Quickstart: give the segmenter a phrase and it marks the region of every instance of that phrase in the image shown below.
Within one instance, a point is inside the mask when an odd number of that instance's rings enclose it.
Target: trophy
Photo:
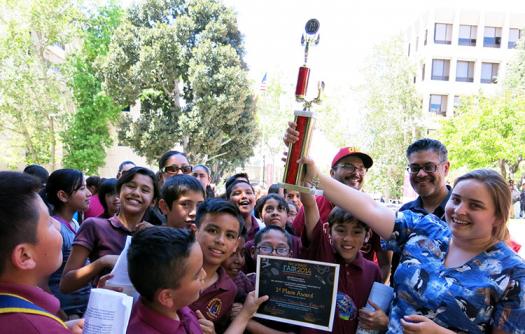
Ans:
[[[301,158],[308,155],[314,122],[314,114],[311,110],[312,103],[320,103],[321,99],[321,95],[324,88],[324,83],[319,83],[317,97],[309,101],[306,99],[306,95],[310,73],[310,69],[307,65],[308,59],[308,55],[310,47],[319,43],[320,36],[318,33],[320,25],[318,19],[311,19],[306,23],[305,30],[301,38],[301,45],[304,46],[304,65],[300,67],[297,82],[295,93],[297,102],[302,103],[302,110],[297,110],[293,113],[295,117],[294,121],[297,125],[296,129],[299,133],[299,140],[295,143],[289,145],[287,159],[285,167],[283,182],[279,184],[281,187],[302,192],[313,193],[315,189],[303,186],[301,182],[304,172],[304,166],[296,162]]]

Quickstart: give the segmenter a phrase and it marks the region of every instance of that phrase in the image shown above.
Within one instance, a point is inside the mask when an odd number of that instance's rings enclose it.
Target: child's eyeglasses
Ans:
[[[269,255],[273,253],[275,251],[277,255],[284,256],[288,256],[290,252],[290,249],[286,247],[280,247],[274,248],[270,246],[261,246],[257,247],[258,252],[263,255]]]
[[[179,172],[179,170],[182,171],[183,174],[190,174],[192,171],[192,166],[189,165],[179,166],[175,164],[172,165],[166,166],[161,170],[165,173],[174,174],[175,174]]]

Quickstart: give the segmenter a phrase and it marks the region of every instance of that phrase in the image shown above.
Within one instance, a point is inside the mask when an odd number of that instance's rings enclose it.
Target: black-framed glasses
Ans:
[[[175,164],[172,165],[166,166],[161,170],[165,173],[175,174],[179,172],[179,170],[182,171],[183,174],[190,174],[194,168],[190,165],[179,166]]]
[[[409,173],[414,174],[418,174],[420,170],[422,170],[426,173],[434,173],[437,171],[439,164],[429,163],[427,163],[422,166],[417,164],[412,164],[408,165],[407,170]]]
[[[288,256],[290,253],[290,248],[286,247],[280,247],[274,248],[270,246],[258,246],[257,249],[260,254],[265,255],[270,255],[275,251],[277,255],[284,256]]]
[[[352,173],[356,172],[362,175],[366,173],[367,171],[367,169],[362,167],[358,167],[350,163],[340,163],[342,164],[337,164],[337,167],[344,169],[344,170]]]

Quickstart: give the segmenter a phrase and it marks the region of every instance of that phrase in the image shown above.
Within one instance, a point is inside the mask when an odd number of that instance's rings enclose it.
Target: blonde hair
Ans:
[[[495,214],[496,218],[501,219],[503,223],[493,227],[493,237],[498,240],[506,240],[508,237],[507,222],[510,215],[511,203],[511,194],[507,183],[500,174],[493,170],[487,169],[478,169],[465,174],[455,180],[454,185],[455,186],[462,181],[469,180],[476,180],[482,183],[489,192],[495,207]]]

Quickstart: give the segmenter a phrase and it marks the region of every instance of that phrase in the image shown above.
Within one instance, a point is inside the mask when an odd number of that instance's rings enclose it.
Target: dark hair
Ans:
[[[84,177],[82,173],[78,170],[74,169],[59,169],[53,172],[52,172],[48,179],[46,186],[46,199],[51,206],[52,204],[53,212],[55,212],[65,205],[58,197],[56,193],[61,190],[70,195],[81,188],[83,184]]]
[[[454,183],[455,188],[460,182],[468,180],[475,180],[483,184],[488,191],[494,204],[496,218],[500,219],[504,222],[493,227],[493,237],[497,240],[505,240],[505,236],[507,228],[507,222],[511,211],[512,199],[511,192],[507,184],[501,175],[494,170],[486,169],[478,169],[465,174],[456,179]],[[452,200],[452,196],[451,198],[448,200]]]
[[[173,202],[179,199],[183,195],[190,191],[196,192],[200,192],[204,199],[205,195],[205,192],[199,180],[192,176],[183,174],[179,174],[171,177],[165,182],[161,189],[161,198],[165,200],[167,205],[171,210]]]
[[[128,161],[125,161],[121,162],[118,168],[118,172],[121,172],[124,166],[128,164],[131,164],[135,166],[137,165],[132,161],[126,160]]]
[[[31,164],[31,165],[26,166],[23,171],[23,173],[29,174],[36,177],[41,181],[41,186],[45,186],[49,177],[49,173],[45,168],[40,165],[35,164]]]
[[[95,188],[98,193],[100,185],[103,180],[103,179],[98,176],[91,176],[86,179],[86,186],[89,187],[95,187]]]
[[[175,150],[171,150],[166,152],[159,158],[159,170],[162,170],[170,157],[177,155],[181,155],[185,157],[186,159],[186,155],[182,152],[180,152]]]
[[[291,206],[293,206],[296,210],[298,214],[299,209],[297,205],[292,201],[290,200],[286,200],[287,205],[288,203],[288,209]]]
[[[106,201],[105,196],[108,195],[116,194],[117,192],[116,188],[118,180],[115,178],[108,178],[110,179],[105,179],[101,182],[98,193],[98,197],[101,204],[104,209],[104,214],[103,212],[104,217],[109,215],[107,202]]]
[[[257,232],[254,238],[254,246],[257,246],[261,241],[263,236],[268,233],[274,230],[283,233],[287,239],[288,246],[292,249],[292,236],[287,232],[278,226],[276,225],[268,225],[263,228]]]
[[[250,183],[249,180],[248,174],[244,172],[240,172],[242,173],[237,173],[229,177],[225,180],[225,189],[227,189],[232,186],[235,181],[239,179],[246,179],[247,183]]]
[[[360,225],[367,231],[369,230],[369,226],[362,222],[358,220],[350,213],[341,208],[336,206],[331,211],[328,217],[328,221],[330,228],[337,223],[341,223],[339,224],[350,222],[355,222],[359,225]]]
[[[269,194],[274,193],[278,194],[279,192],[280,187],[279,184],[272,184],[268,189],[267,193]]]
[[[237,185],[242,183],[245,184],[249,185],[254,193],[255,193],[253,186],[248,182],[244,180],[240,179],[241,180],[235,180],[229,184],[229,185],[226,189],[226,195],[225,193],[226,199],[229,199],[233,190],[233,188]]]
[[[39,197],[37,193],[41,187],[40,180],[32,175],[17,172],[3,171],[0,174],[0,274],[4,272],[5,266],[10,257],[13,250],[16,246],[22,243],[29,243],[33,244],[37,242],[37,228],[39,216],[39,209],[37,203]]]
[[[223,199],[215,198],[210,199],[206,199],[198,208],[196,214],[195,223],[197,227],[199,227],[204,217],[208,214],[214,215],[221,214],[228,214],[236,218],[239,222],[239,234],[241,233],[244,227],[244,220],[240,213],[239,209],[234,204],[229,201]]]
[[[154,295],[160,289],[170,288],[175,289],[180,286],[180,280],[185,273],[188,258],[192,247],[195,243],[195,238],[194,233],[186,229],[182,229],[159,226],[153,226],[141,230],[135,233],[128,250],[128,269],[129,277],[133,285],[143,298],[154,303]]]
[[[153,201],[159,197],[159,189],[156,177],[154,172],[147,168],[143,167],[133,167],[118,180],[116,187],[117,193],[121,194],[120,193],[122,186],[127,183],[132,181],[136,174],[139,174],[147,176],[151,178],[153,184],[153,188],[154,194]]]
[[[206,166],[202,164],[197,164],[199,165],[195,165],[193,168],[193,169],[200,168],[204,169],[208,175],[209,177],[210,175],[210,169]]]
[[[283,208],[285,209],[287,213],[289,213],[289,209],[288,204],[285,199],[278,195],[274,193],[263,196],[257,202],[255,209],[256,212],[258,213],[259,217],[262,217],[262,211],[265,204],[268,200],[273,199],[277,201],[278,202],[278,206]]]
[[[412,153],[430,150],[436,153],[439,157],[440,161],[444,162],[448,160],[448,152],[444,144],[437,140],[428,138],[423,138],[416,141],[409,145],[406,151],[406,155],[407,159],[409,158]]]

